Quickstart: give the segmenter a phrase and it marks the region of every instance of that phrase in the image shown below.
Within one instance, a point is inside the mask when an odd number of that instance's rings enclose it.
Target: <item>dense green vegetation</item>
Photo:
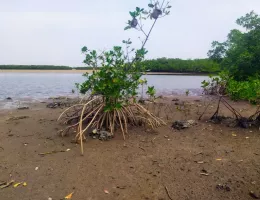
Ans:
[[[252,103],[255,104],[259,103],[260,97],[260,78],[255,78],[251,77],[246,81],[237,81],[233,79],[232,78],[229,82],[228,80],[227,91],[227,92],[231,97],[234,100],[239,100],[239,99],[243,100],[247,100]]]
[[[65,66],[61,66],[45,65],[0,65],[0,69],[6,69],[23,70],[71,70],[71,67]]]
[[[80,70],[90,70],[94,68],[90,67],[75,67],[63,66],[47,65],[0,65],[0,71],[1,69],[4,70],[10,69],[15,70],[73,70],[71,69]]]
[[[74,67],[71,69],[80,70],[93,70],[93,67]]]
[[[238,19],[237,19],[236,23],[246,29],[244,32],[236,29],[230,31],[227,41],[223,42],[214,41],[212,44],[213,49],[208,52],[210,59],[219,63],[221,67],[226,74],[225,78],[222,78],[222,82],[225,82],[226,88],[226,92],[230,95],[232,99],[238,100],[239,99],[248,100],[251,102],[256,103],[260,102],[260,17],[253,11]],[[206,83],[204,82],[204,88]]]
[[[231,30],[227,37],[228,39],[224,42],[213,41],[212,45],[213,49],[209,51],[208,56],[213,60],[217,61],[221,65],[223,69],[228,70],[229,74],[237,81],[243,81],[248,80],[248,78],[260,73],[260,17],[252,11],[245,16],[240,18],[235,22],[247,30],[243,32],[237,29]]]
[[[209,59],[204,59],[184,60],[180,59],[176,58],[177,59],[169,58],[158,58],[160,59],[153,60],[149,60],[143,61],[143,64],[146,70],[150,70],[152,72],[166,72],[187,73],[216,73],[220,71],[220,65],[213,61]]]
[[[170,58],[158,58],[160,59],[146,60],[141,63],[145,70],[148,70],[152,72],[166,72],[187,73],[216,73],[220,71],[220,65],[213,61],[209,59],[202,59],[186,60]],[[10,69],[23,70],[27,69],[36,70],[69,70],[73,69],[78,70],[91,70],[93,69],[92,65],[91,67],[73,67],[65,66],[43,65],[0,65],[0,69]]]

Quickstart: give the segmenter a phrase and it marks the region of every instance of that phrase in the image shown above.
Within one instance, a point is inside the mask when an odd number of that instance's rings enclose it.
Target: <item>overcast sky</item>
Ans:
[[[40,64],[82,66],[83,56],[80,51],[83,46],[87,46],[92,49],[102,49],[111,47],[115,45],[120,45],[122,40],[132,37],[136,45],[139,45],[138,37],[141,33],[133,31],[123,31],[126,22],[129,18],[128,11],[133,10],[136,6],[145,7],[150,0],[36,0],[0,0],[0,64]],[[235,21],[237,18],[253,10],[260,15],[260,0],[170,0],[172,7],[170,16],[161,19],[156,26],[147,45],[149,52],[147,58],[167,57],[188,59],[189,58],[205,58],[213,40],[225,40],[226,36],[230,29],[237,28]]]

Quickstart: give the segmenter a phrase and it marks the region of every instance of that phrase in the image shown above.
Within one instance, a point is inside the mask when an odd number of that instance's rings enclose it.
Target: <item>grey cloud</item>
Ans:
[[[1,4],[0,11],[0,26],[2,31],[0,33],[0,64],[36,64],[73,65],[82,66],[82,62],[83,58],[80,52],[81,47],[85,45],[91,48],[98,49],[108,48],[114,45],[120,44],[123,39],[133,37],[136,45],[139,44],[138,35],[140,34],[133,31],[123,31],[124,26],[129,17],[127,12],[137,5],[145,6],[147,1],[133,0],[129,1],[117,0],[112,0],[108,1],[100,0],[91,1],[87,0],[62,0],[0,0]],[[159,21],[155,28],[147,47],[149,51],[148,58],[167,57],[192,58],[201,58],[206,57],[207,52],[213,40],[224,40],[229,30],[236,27],[235,20],[246,13],[254,10],[260,14],[260,0],[220,0],[216,1],[204,0],[172,0],[171,3],[173,7],[170,16]]]

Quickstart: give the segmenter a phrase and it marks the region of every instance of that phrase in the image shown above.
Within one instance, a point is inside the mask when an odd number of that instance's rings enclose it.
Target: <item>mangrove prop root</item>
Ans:
[[[75,139],[81,146],[81,153],[84,154],[83,143],[86,139],[85,133],[90,132],[91,128],[99,130],[105,130],[109,131],[113,136],[116,129],[121,129],[122,134],[125,141],[126,137],[126,134],[128,134],[128,126],[143,126],[148,125],[152,128],[156,128],[162,125],[166,125],[166,123],[160,118],[151,113],[148,109],[137,103],[130,103],[121,107],[122,108],[113,109],[109,111],[105,111],[105,103],[101,95],[100,96],[92,97],[68,108],[62,112],[58,119],[62,123],[67,125],[67,127],[59,132],[61,136],[66,136],[72,129],[75,134]]]
[[[247,128],[253,125],[259,125],[260,127],[260,107],[258,106],[256,111],[254,114],[247,118],[248,117],[244,117],[233,107],[221,96],[219,98],[217,109],[213,115],[210,119],[213,121],[221,122],[222,119],[225,119],[225,117],[219,116],[220,103],[221,104],[223,104],[235,117],[234,121],[235,119],[236,125],[237,125],[243,128]],[[203,115],[205,113],[204,111]],[[201,115],[200,119],[202,117]]]

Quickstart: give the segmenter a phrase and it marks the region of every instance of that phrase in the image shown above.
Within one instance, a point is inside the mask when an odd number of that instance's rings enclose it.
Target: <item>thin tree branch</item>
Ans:
[[[142,28],[142,25],[141,27],[139,23],[138,25],[139,27],[141,32],[147,37],[147,35]]]

